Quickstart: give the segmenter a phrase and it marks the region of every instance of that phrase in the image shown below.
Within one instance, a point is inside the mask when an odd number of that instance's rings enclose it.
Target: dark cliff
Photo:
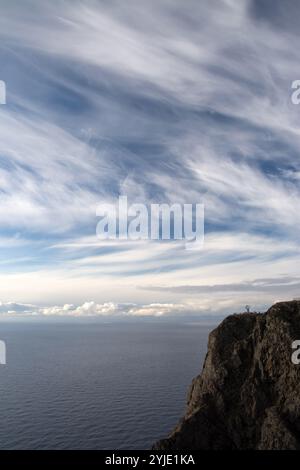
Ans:
[[[300,338],[300,300],[275,304],[264,314],[238,314],[227,317],[209,336],[208,350],[202,373],[194,379],[189,390],[187,409],[184,417],[173,431],[169,437],[156,443],[153,449],[162,450],[249,449],[300,449],[300,365],[294,365],[291,360],[292,350],[292,342]]]

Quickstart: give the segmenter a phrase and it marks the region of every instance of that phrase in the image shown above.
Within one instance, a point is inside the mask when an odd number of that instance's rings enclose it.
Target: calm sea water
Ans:
[[[0,366],[0,449],[149,449],[154,441],[166,435],[176,423],[184,411],[187,389],[193,376],[199,374],[206,351],[208,334],[212,326],[166,324],[162,323],[117,324],[60,322],[56,323],[35,322],[25,323],[0,323],[0,339],[7,342],[7,366]]]

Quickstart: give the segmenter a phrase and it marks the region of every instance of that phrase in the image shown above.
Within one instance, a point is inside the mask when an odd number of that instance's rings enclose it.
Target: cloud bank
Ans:
[[[20,304],[11,302],[5,303],[1,303],[0,308],[0,313],[2,317],[12,316],[23,317],[29,316],[40,317],[81,317],[79,318],[99,317],[103,318],[108,317],[126,318],[131,317],[166,317],[175,315],[181,317],[199,314],[199,305],[196,310],[195,306],[179,304],[170,304],[156,303],[143,305],[129,304],[118,304],[111,302],[100,304],[93,301],[89,301],[77,306],[71,304],[67,304],[60,306],[44,307],[40,307],[32,305]]]

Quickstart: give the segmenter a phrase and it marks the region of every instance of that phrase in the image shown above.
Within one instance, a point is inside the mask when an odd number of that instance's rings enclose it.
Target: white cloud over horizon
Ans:
[[[131,317],[162,317],[172,315],[179,315],[183,316],[193,314],[194,315],[197,307],[199,313],[199,306],[176,304],[156,303],[143,305],[129,304],[119,304],[111,302],[100,304],[93,301],[89,301],[79,305],[67,304],[59,306],[41,307],[28,304],[23,304],[14,302],[0,303],[0,316],[14,317],[15,316],[22,317],[26,316],[45,317],[57,316],[62,317],[79,317],[83,318],[96,317],[118,317],[122,318]]]
[[[14,302],[0,303],[0,318],[24,318],[28,317],[43,318],[51,317],[86,318],[113,318],[121,320],[128,318],[177,318],[178,320],[191,319],[199,320],[208,318],[209,315],[212,318],[225,316],[231,313],[237,313],[245,311],[245,306],[241,304],[237,304],[233,299],[221,300],[223,301],[216,301],[214,309],[210,309],[210,303],[208,302],[202,304],[190,302],[186,304],[166,303],[154,303],[141,305],[133,304],[119,304],[111,302],[100,304],[93,301],[89,301],[85,302],[81,305],[68,304],[43,307],[27,304],[18,303]],[[266,307],[263,306],[259,311],[265,311]]]

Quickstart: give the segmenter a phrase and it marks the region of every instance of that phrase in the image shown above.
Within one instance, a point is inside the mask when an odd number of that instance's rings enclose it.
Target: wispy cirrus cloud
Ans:
[[[183,286],[199,286],[197,309],[213,310],[213,301],[224,308],[248,302],[254,278],[278,278],[278,289],[261,284],[261,305],[295,293],[297,289],[279,279],[297,277],[300,194],[298,175],[300,171],[299,108],[290,102],[290,84],[298,78],[299,50],[294,46],[299,34],[294,22],[300,17],[299,3],[290,0],[283,13],[281,2],[241,0],[187,1],[134,1],[124,5],[117,1],[55,1],[46,3],[25,0],[21,2],[3,1],[0,23],[1,78],[7,82],[8,104],[0,109],[0,221],[3,241],[7,240],[7,252],[0,246],[0,265],[6,268],[0,278],[0,294],[2,299],[15,298],[31,303],[48,303],[85,305],[85,298],[93,298],[98,305],[136,302],[140,305],[153,305],[148,285],[156,288],[155,304],[172,304],[172,294],[180,306],[189,303],[191,292]],[[183,244],[121,243],[99,244],[95,237],[96,203],[112,201],[120,194],[126,194],[135,202],[204,202],[206,209],[206,240],[203,251],[187,251]],[[231,302],[226,286],[237,293]],[[170,286],[168,292],[158,286]],[[37,284],[39,289],[27,289]]]

